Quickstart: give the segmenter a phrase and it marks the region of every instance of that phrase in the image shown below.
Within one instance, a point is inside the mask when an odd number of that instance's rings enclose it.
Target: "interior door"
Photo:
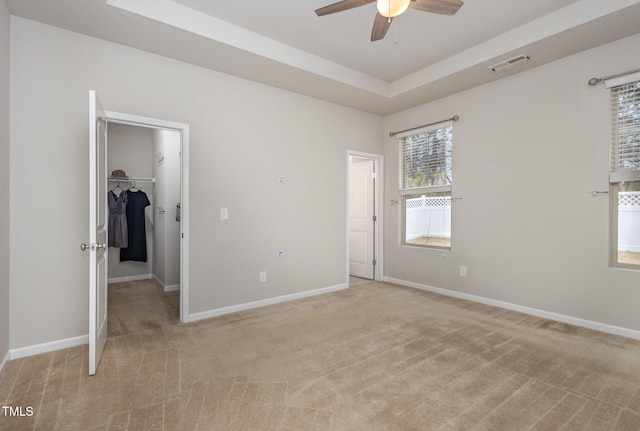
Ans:
[[[349,273],[353,276],[369,279],[374,279],[374,256],[375,238],[374,234],[375,212],[374,190],[375,180],[375,160],[352,156],[350,161],[349,178],[349,220],[350,226],[349,233],[350,237],[349,264]]]
[[[96,373],[107,339],[107,297],[108,293],[107,276],[107,223],[108,219],[106,193],[106,156],[107,142],[106,117],[95,92],[89,91],[89,152],[90,156],[89,165],[89,219],[90,223],[89,244],[82,244],[82,249],[90,252],[89,283],[89,375]]]

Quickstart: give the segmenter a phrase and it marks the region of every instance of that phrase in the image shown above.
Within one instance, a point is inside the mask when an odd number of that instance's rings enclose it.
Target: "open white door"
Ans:
[[[374,279],[374,258],[375,238],[374,234],[375,214],[374,210],[375,206],[374,198],[375,194],[374,184],[375,178],[375,161],[371,159],[355,157],[350,158],[349,179],[349,275],[369,279]]]
[[[107,136],[105,114],[96,95],[95,91],[89,91],[89,152],[90,156],[89,165],[89,219],[90,223],[89,244],[82,244],[81,249],[90,252],[89,285],[89,375],[96,373],[107,339],[107,300],[108,296],[107,273],[107,219],[108,221],[106,194],[106,144]]]

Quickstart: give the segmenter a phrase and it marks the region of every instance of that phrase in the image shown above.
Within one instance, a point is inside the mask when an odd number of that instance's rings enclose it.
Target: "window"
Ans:
[[[399,135],[400,161],[399,191],[402,198],[401,244],[438,248],[451,248],[451,211],[452,163],[452,121],[413,131],[409,134]]]
[[[611,87],[611,164],[610,168],[611,222],[611,249],[610,253],[612,266],[640,269],[640,81],[634,81]]]

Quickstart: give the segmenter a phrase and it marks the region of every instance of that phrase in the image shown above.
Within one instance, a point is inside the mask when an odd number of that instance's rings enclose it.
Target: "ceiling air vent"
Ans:
[[[497,72],[505,71],[522,64],[526,63],[529,59],[529,57],[525,55],[520,55],[510,59],[496,64],[489,67],[492,71]]]

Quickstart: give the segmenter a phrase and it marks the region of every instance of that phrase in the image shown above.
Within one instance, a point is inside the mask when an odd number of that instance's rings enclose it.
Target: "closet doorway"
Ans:
[[[128,229],[128,247],[108,247],[108,282],[117,289],[127,282],[130,289],[139,289],[141,295],[152,286],[166,293],[174,303],[178,301],[180,306],[175,318],[181,322],[189,321],[188,249],[188,125],[132,115],[106,111],[107,123],[107,151],[108,199],[116,200],[124,192],[128,197],[127,205],[132,212],[127,211],[127,222],[135,225],[137,230]],[[168,311],[159,307],[158,316]]]

